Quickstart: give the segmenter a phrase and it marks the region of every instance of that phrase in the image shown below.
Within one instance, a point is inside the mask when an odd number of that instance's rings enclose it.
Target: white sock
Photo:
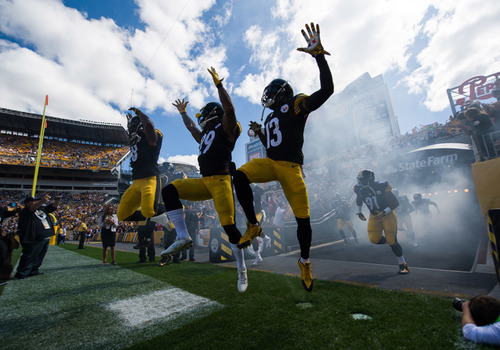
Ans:
[[[246,266],[244,258],[244,253],[243,249],[239,249],[236,244],[230,243],[230,246],[236,259],[238,269],[244,269],[247,267]]]
[[[306,264],[307,263],[311,261],[308,259],[303,259],[301,256],[300,260],[302,264]]]
[[[190,238],[186,225],[184,212],[182,208],[174,210],[168,211],[167,214],[173,224],[175,228],[177,233],[177,237],[180,239],[188,239]]]
[[[402,264],[406,262],[405,261],[403,254],[401,257],[397,257],[398,261],[398,264]]]

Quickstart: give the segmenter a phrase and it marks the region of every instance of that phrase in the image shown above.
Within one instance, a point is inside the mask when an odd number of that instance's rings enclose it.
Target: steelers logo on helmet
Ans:
[[[210,102],[201,109],[199,113],[195,114],[199,125],[203,130],[209,122],[216,120],[221,121],[224,115],[224,111],[221,104],[214,102]]]
[[[280,107],[287,102],[293,97],[293,89],[287,81],[283,79],[275,79],[264,89],[261,101],[261,103],[264,108],[269,108],[274,110]]]
[[[375,181],[375,177],[374,172],[368,169],[364,169],[358,174],[357,179],[359,183],[366,186],[367,185],[374,182]]]

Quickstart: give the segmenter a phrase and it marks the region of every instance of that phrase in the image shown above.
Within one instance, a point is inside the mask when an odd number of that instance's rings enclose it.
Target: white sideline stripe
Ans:
[[[181,314],[186,313],[201,306],[207,306],[217,303],[206,298],[195,295],[178,288],[172,288],[170,289],[157,291],[147,295],[143,295],[127,299],[117,301],[112,303],[107,306],[110,310],[116,313],[121,320],[128,326],[134,327],[141,326],[149,322],[161,319],[165,320],[171,318],[176,317]]]

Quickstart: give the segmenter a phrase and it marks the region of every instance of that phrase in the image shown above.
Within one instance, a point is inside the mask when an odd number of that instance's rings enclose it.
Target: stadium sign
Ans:
[[[474,153],[471,148],[471,144],[461,143],[440,143],[418,148],[404,154],[400,154],[384,165],[388,176],[396,176],[397,183],[401,183],[406,182],[427,185],[433,183],[441,182],[443,177],[447,177],[449,173],[462,174],[466,173],[465,177],[469,178],[470,166],[474,161]]]
[[[453,164],[458,160],[458,156],[457,152],[452,154],[437,156],[428,156],[423,159],[418,159],[414,161],[408,162],[409,161],[399,163],[399,171],[407,171],[415,169],[428,167],[433,166],[438,166],[448,164]]]
[[[495,81],[500,78],[500,71],[486,76],[475,76],[468,79],[458,86],[448,89],[447,92],[453,114],[454,115],[459,111],[463,110],[467,101],[479,100],[485,102],[493,97],[491,92],[493,89]]]
[[[247,161],[249,161],[255,158],[264,158],[265,156],[265,150],[263,145],[259,138],[256,139],[250,142],[245,145],[246,149],[246,157]]]

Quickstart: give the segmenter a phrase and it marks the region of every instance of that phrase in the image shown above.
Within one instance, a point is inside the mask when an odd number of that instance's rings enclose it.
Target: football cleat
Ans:
[[[245,292],[248,286],[248,284],[247,271],[245,267],[244,269],[238,269],[238,288],[239,292]]]
[[[158,262],[158,266],[162,267],[163,266],[167,265],[171,261],[172,257],[169,255],[166,256],[161,258],[162,259]]]
[[[300,268],[301,272],[301,274],[302,284],[305,290],[309,292],[312,291],[313,285],[312,270],[311,263],[309,262],[303,264],[299,257],[298,264]]]
[[[409,269],[407,264],[405,263],[399,265],[399,269],[398,274],[407,274],[409,273]]]
[[[263,233],[261,226],[259,224],[255,225],[253,225],[248,222],[247,223],[247,229],[244,235],[240,239],[238,244],[237,245],[238,248],[242,249],[248,247],[256,237],[261,236]]]
[[[170,246],[161,253],[161,256],[164,257],[168,255],[174,255],[180,252],[193,246],[193,241],[189,238],[184,239],[180,239],[178,238]]]
[[[257,256],[252,264],[253,265],[257,265],[264,260],[262,258],[261,256]]]

